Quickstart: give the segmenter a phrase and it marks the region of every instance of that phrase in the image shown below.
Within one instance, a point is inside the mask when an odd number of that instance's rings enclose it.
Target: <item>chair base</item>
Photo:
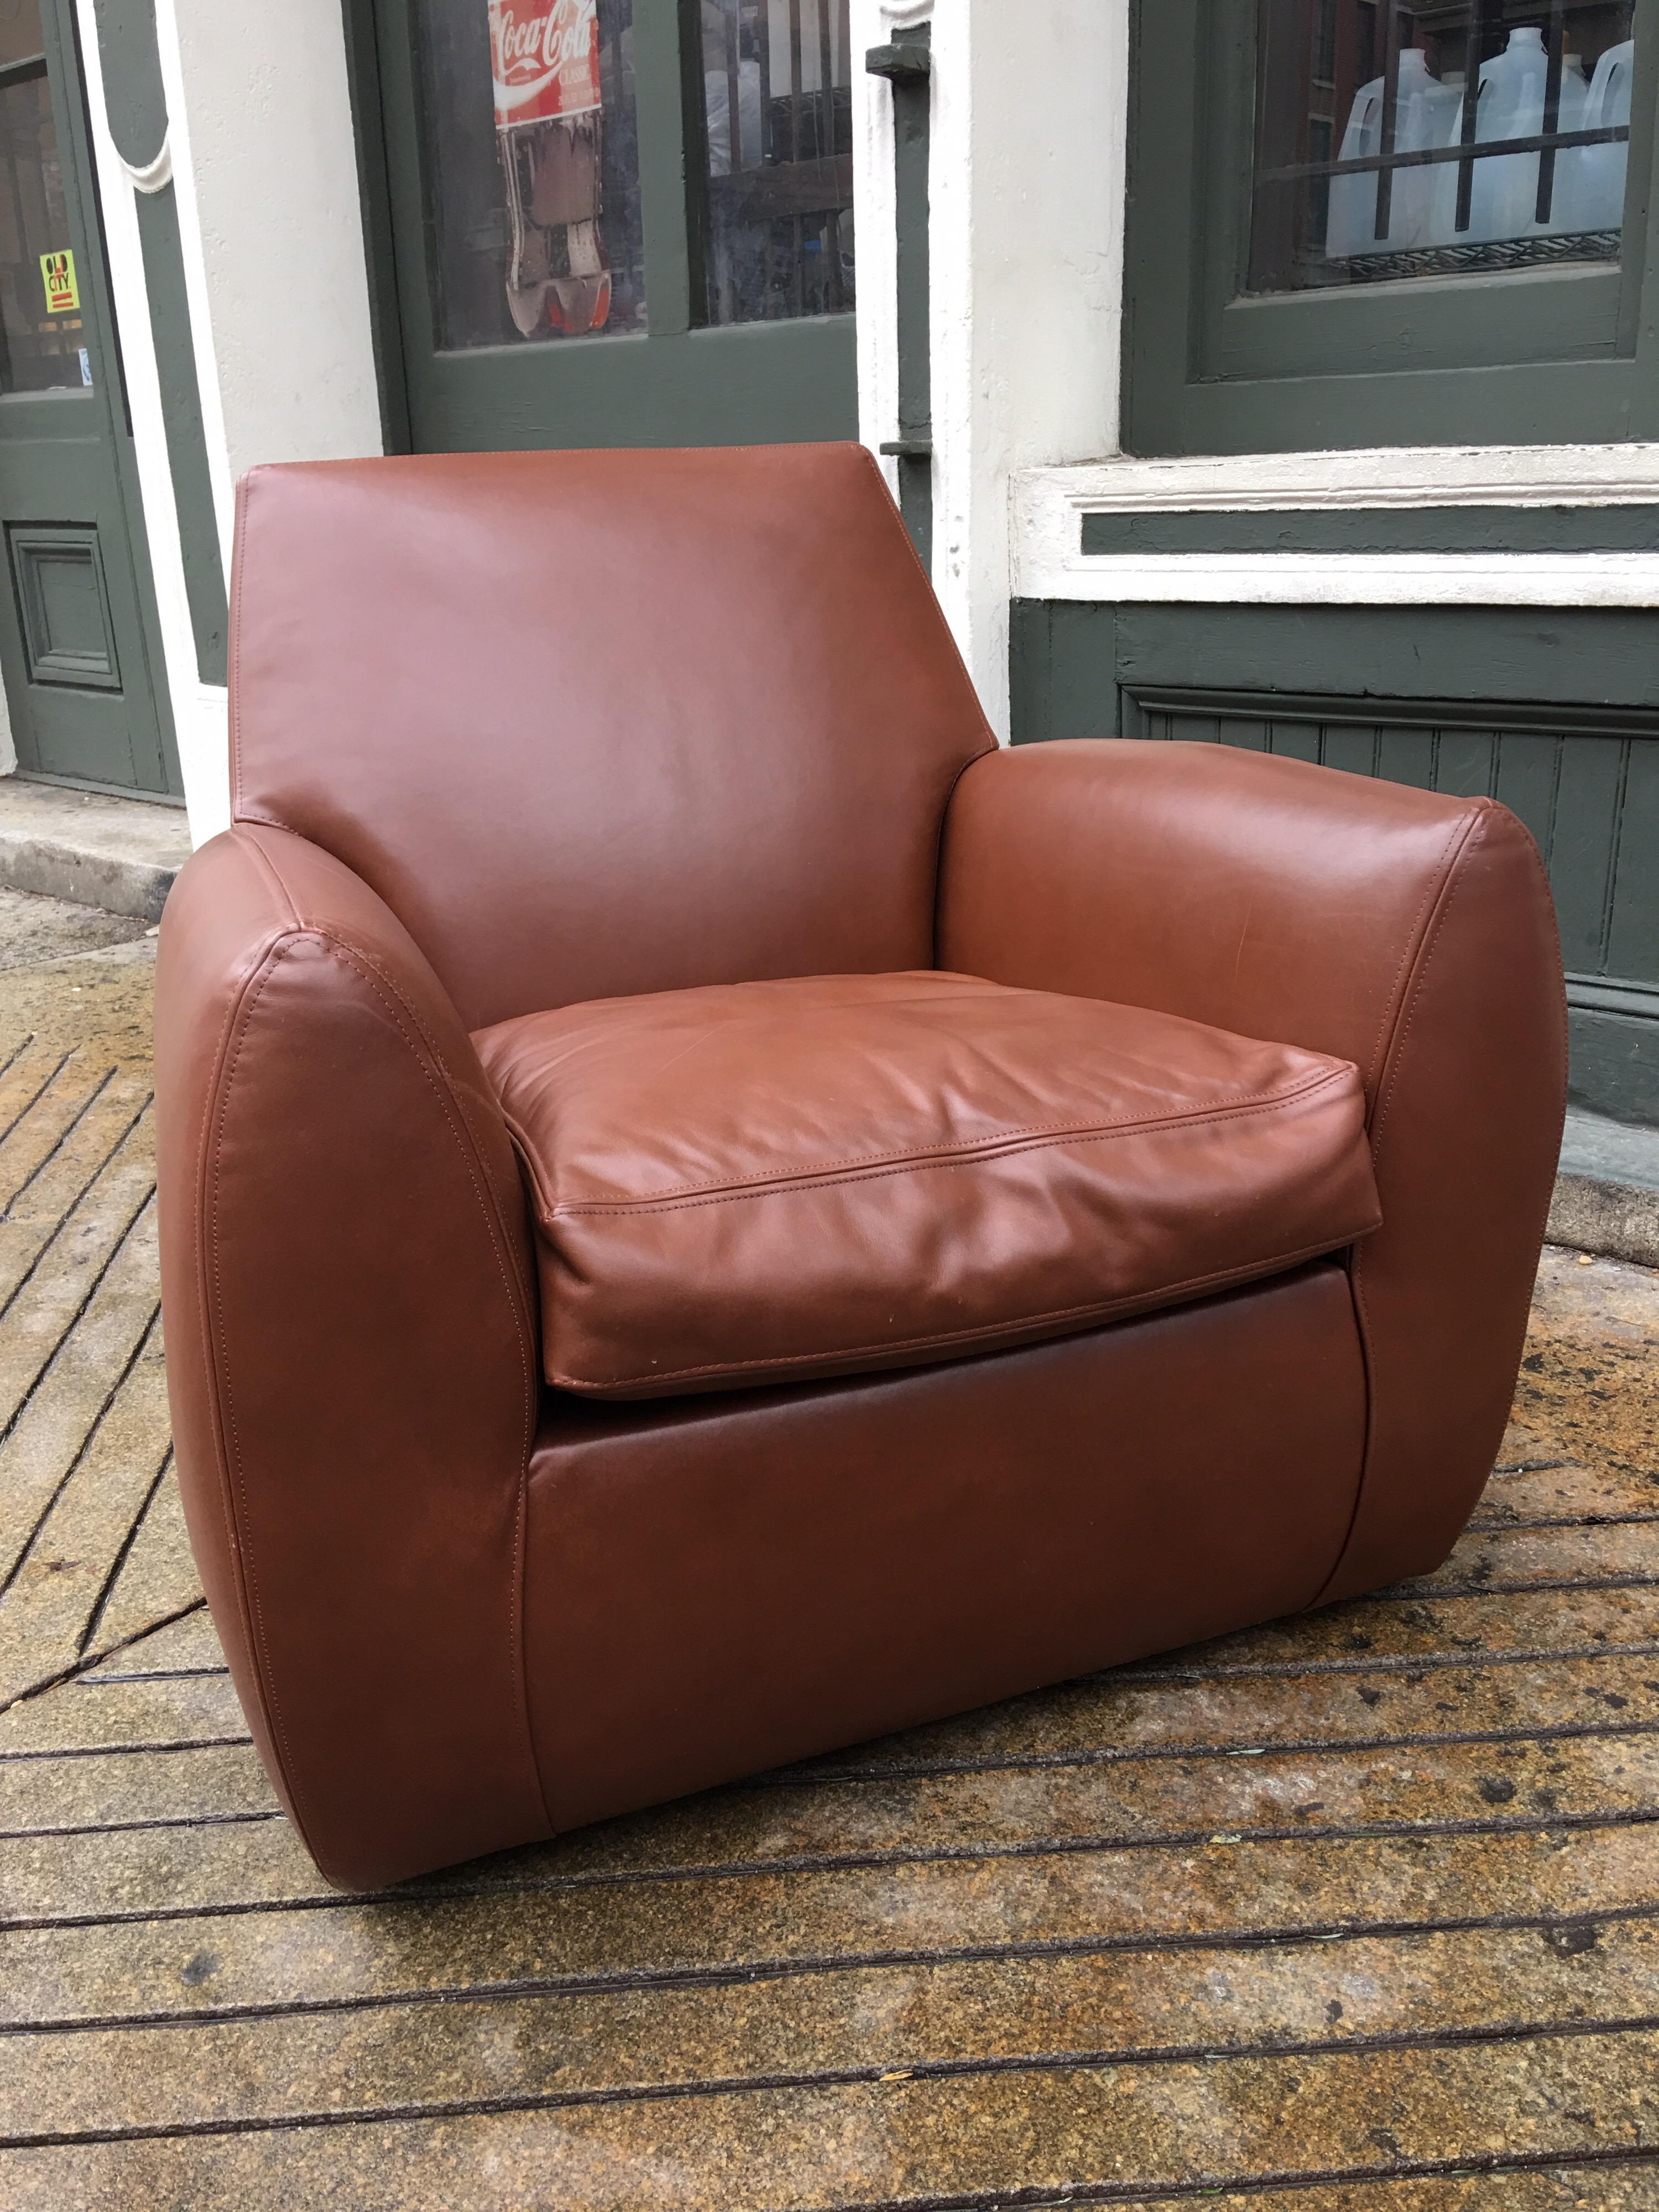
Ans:
[[[551,1820],[562,1830],[1308,1607],[1328,1579],[1352,1525],[1364,1457],[1367,1390],[1347,1273],[1328,1261],[1228,1295],[1042,1346],[880,1377],[627,1407],[556,1401],[544,1419],[532,1467],[526,1559],[526,1665],[532,1730]]]

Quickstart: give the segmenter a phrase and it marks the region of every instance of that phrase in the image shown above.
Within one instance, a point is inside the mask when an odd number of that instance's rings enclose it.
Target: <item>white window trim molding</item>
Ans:
[[[1653,552],[1515,553],[1468,552],[1083,555],[1082,523],[1085,514],[1401,511],[1449,507],[1526,508],[1659,504],[1659,444],[1498,447],[1424,447],[1152,459],[1120,457],[1079,465],[1018,471],[1012,484],[1014,597],[1059,600],[1335,605],[1437,603],[1630,608],[1659,606],[1659,547]]]

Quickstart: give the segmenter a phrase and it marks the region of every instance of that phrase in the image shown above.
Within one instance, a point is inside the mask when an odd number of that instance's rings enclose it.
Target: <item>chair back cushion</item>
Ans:
[[[435,968],[470,1027],[587,999],[757,978],[902,969],[931,963],[942,814],[957,774],[993,742],[953,643],[873,460],[856,445],[770,448],[437,455],[258,468],[240,491],[231,660],[234,816],[290,828],[337,855],[386,900]]]

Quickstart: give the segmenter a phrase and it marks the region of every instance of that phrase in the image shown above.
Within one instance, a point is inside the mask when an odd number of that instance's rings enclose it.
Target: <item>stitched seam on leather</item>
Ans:
[[[1450,861],[1440,888],[1441,898],[1401,1007],[1400,1024],[1389,1047],[1388,1079],[1372,1121],[1371,1152],[1374,1164],[1379,1156],[1383,1132],[1405,1060],[1405,1048],[1419,1009],[1428,974],[1457,892],[1468,874],[1468,862],[1483,839],[1493,810],[1488,800],[1479,805]],[[1368,1382],[1367,1428],[1365,1454],[1349,1524],[1330,1571],[1313,1602],[1318,1606],[1340,1574],[1354,1541],[1373,1476],[1372,1458],[1376,1440],[1380,1390],[1364,1279],[1365,1255],[1363,1245],[1356,1254],[1350,1270],[1352,1294],[1360,1321]]]
[[[949,655],[953,659],[963,686],[980,716],[982,732],[987,741],[973,759],[1002,750],[987,717],[957,641],[945,617],[931,576],[921,561],[875,454],[860,441],[853,441],[852,445],[875,477],[890,520],[897,525],[905,551],[924,586],[927,603],[933,613],[938,631]],[[970,763],[964,762],[957,775]]]
[[[1419,951],[1425,920],[1447,886],[1462,851],[1489,802],[1477,801],[1470,815],[1457,821],[1441,851],[1422,900],[1414,915],[1390,986],[1364,1079],[1367,1095],[1387,1066],[1386,1050],[1391,1030],[1399,1021],[1413,963]]]
[[[214,1265],[214,1321],[219,1355],[215,1364],[226,1441],[226,1462],[240,1505],[240,1530],[249,1530],[249,1508],[230,1372],[230,1354],[217,1262],[218,1197],[224,1133],[235,1075],[259,998],[295,940],[290,934],[271,946],[262,969],[245,994],[239,1012],[239,1034],[220,1086],[211,1173]],[[301,1838],[319,1863],[294,1765],[270,1653],[251,1542],[243,1533],[234,1546],[235,1571],[253,1634],[251,1639],[257,1656],[262,1695]]]
[[[282,1752],[284,1778],[295,1808],[296,1821],[313,1857],[321,1858],[310,1841],[306,1820],[300,1809],[303,1799],[292,1766],[293,1755],[281,1709],[250,1543],[243,1542],[236,1547],[240,1572],[245,1581],[251,1617],[256,1626],[258,1647],[261,1656],[264,1698],[273,1724],[273,1733]],[[290,933],[275,947],[256,988],[248,995],[240,1037],[223,1084],[220,1134],[214,1161],[216,1215],[219,1163],[223,1140],[222,1119],[228,1107],[236,1070],[258,1000],[280,960],[304,937],[322,943],[337,958],[350,961],[350,949],[334,944],[320,931],[303,927]],[[515,1512],[514,1562],[515,1595],[520,1588],[522,1568],[522,1546],[533,1400],[537,1394],[531,1385],[523,1328],[509,1287],[509,1305],[513,1308],[521,1371],[526,1379],[525,1443]],[[236,1487],[242,1502],[243,1525],[247,1526],[249,1509],[229,1374],[230,1353],[221,1300],[217,1296],[216,1274],[216,1310],[221,1352],[222,1387],[232,1453],[234,1458]],[[523,1680],[523,1649],[521,1634],[514,1636],[517,1648],[510,1652],[514,1663],[508,1670],[515,1683],[532,1775],[548,1827],[551,1828],[529,1730],[527,1702]],[[466,1161],[466,1147],[447,1110],[444,1116],[460,1148],[476,1192],[478,1186],[471,1163]],[[443,1095],[416,1051],[412,1054],[443,1110]],[[498,1269],[502,1266],[487,1208],[483,1208]],[[410,1042],[385,994],[378,991],[408,1045]],[[376,988],[374,978],[368,978],[371,990]]]
[[[227,1055],[230,1037],[247,1004],[249,995],[276,949],[274,944],[263,953],[228,1004],[211,1062],[212,1076],[206,1087],[197,1145],[193,1199],[195,1219],[191,1242],[200,1266],[198,1310],[208,1383],[220,1510],[226,1534],[232,1583],[249,1649],[257,1651],[256,1620],[245,1580],[245,1551],[238,1531],[220,1366],[215,1353],[215,1310],[211,1288],[216,1276],[210,1228],[210,1137],[216,1109],[226,1097]],[[264,1681],[255,1682],[274,1741],[277,1734]]]
[[[1328,1237],[1292,1250],[1234,1267],[1217,1270],[1152,1291],[1123,1293],[1116,1297],[978,1326],[971,1329],[934,1333],[912,1338],[848,1347],[705,1364],[613,1378],[597,1387],[613,1391],[642,1382],[661,1384],[711,1374],[746,1374],[775,1367],[817,1368],[829,1362],[840,1363],[991,1338],[1008,1339],[1059,1322],[1101,1319],[1153,1300],[1176,1303],[1192,1293],[1282,1271],[1337,1249],[1379,1224],[1374,1219],[1364,1231],[1348,1231],[1334,1243]],[[561,1387],[592,1392],[596,1386],[562,1375],[548,1378]]]
[[[274,858],[265,853],[255,837],[246,842],[259,857],[289,905],[295,925],[343,949],[373,972],[398,1000],[420,1035],[432,1059],[436,1062],[477,1154],[491,1207],[511,1258],[511,1246],[492,1182],[483,1165],[482,1142],[464,1096],[436,1038],[419,1012],[375,954],[334,926],[301,921],[298,902]],[[512,1269],[527,1315],[533,1304],[533,1286],[519,1277],[516,1264]],[[270,824],[285,830],[285,824]]]
[[[258,476],[257,469],[243,479],[238,505],[233,554],[234,591],[231,631],[234,647],[230,670],[228,736],[232,779],[232,822],[255,821],[288,830],[292,826],[276,816],[244,808],[240,738],[240,682],[243,583],[246,566],[245,551],[253,490]]]
[[[228,738],[232,775],[233,818],[241,818],[242,786],[240,744],[240,686],[242,601],[246,562],[246,543],[254,480],[251,474],[242,483],[237,508],[233,557],[234,587],[231,610],[232,652],[230,666]]]
[[[253,856],[258,866],[269,880],[287,911],[289,928],[302,931],[306,927],[297,903],[286,880],[256,838],[251,836],[238,839],[238,842]]]
[[[627,1201],[574,1201],[556,1205],[544,1218],[546,1227],[568,1218],[627,1218],[732,1202],[820,1187],[845,1166],[858,1171],[846,1179],[862,1183],[906,1173],[923,1173],[986,1160],[999,1161],[1066,1145],[1103,1143],[1129,1134],[1217,1126],[1228,1121],[1255,1117],[1298,1104],[1344,1078],[1348,1071],[1340,1068],[1291,1092],[1230,1108],[1160,1119],[1144,1119],[1116,1124],[1082,1125],[1021,1142],[1010,1138],[988,1140],[976,1149],[877,1157],[871,1165],[852,1161],[752,1183],[719,1188],[706,1197],[652,1194],[648,1199]]]
[[[942,807],[935,842],[931,942],[933,967],[938,971],[941,944],[946,842],[949,831],[951,812],[959,785],[969,769],[983,760],[998,755],[1004,750],[993,736],[991,745],[963,763],[953,775]]]
[[[553,1830],[530,1723],[524,1626],[523,1593],[528,1471],[538,1396],[538,1368],[531,1358],[518,1296],[516,1271],[508,1265],[493,1194],[477,1155],[470,1123],[462,1111],[459,1127],[452,1111],[453,1085],[439,1056],[444,1079],[441,1088],[404,1030],[404,1041],[437,1101],[459,1150],[489,1237],[492,1253],[507,1296],[524,1384],[523,1443],[516,1496],[513,1559],[513,1618],[509,1637],[510,1666],[531,1775],[549,1832]],[[410,1014],[418,1034],[422,1025],[396,987],[375,974],[353,947],[319,928],[310,932],[337,957],[354,965],[389,1010],[397,1026],[398,1006]]]

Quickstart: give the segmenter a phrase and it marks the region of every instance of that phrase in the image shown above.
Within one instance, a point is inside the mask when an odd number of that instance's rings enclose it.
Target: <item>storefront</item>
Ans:
[[[860,436],[881,453],[993,720],[1016,741],[1118,733],[1249,744],[1511,803],[1534,830],[1552,869],[1572,981],[1576,1091],[1604,1110],[1659,1122],[1659,393],[1651,191],[1659,0],[40,0],[43,64],[66,146],[87,118],[82,198],[35,239],[14,178],[0,478],[13,587],[0,652],[21,755],[46,773],[186,794],[198,835],[225,815],[223,628],[232,480],[253,462],[376,451]],[[55,363],[88,362],[112,494],[27,505],[28,408],[66,422],[78,392],[20,381],[28,322]],[[64,249],[86,276],[76,346],[18,283]],[[94,695],[121,699],[127,752],[44,755]],[[47,636],[42,544],[64,639]],[[158,732],[139,767],[143,699]]]

